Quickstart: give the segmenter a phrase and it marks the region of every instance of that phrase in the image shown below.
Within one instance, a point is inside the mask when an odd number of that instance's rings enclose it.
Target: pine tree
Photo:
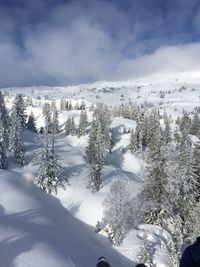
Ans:
[[[26,107],[33,106],[33,101],[31,97],[32,96],[27,96],[26,98],[25,105]]]
[[[62,111],[66,110],[66,100],[63,98],[61,98],[60,103],[60,110]]]
[[[78,130],[78,135],[81,136],[86,134],[86,128],[88,125],[87,114],[85,110],[84,112],[83,108],[81,111],[79,123]]]
[[[143,240],[138,252],[137,257],[138,262],[145,265],[150,266],[151,266],[151,256],[149,250],[150,250],[149,245],[148,237],[146,233],[145,233],[143,237]]]
[[[69,116],[65,124],[65,133],[67,136],[70,135],[71,131],[71,119]]]
[[[102,181],[102,172],[104,164],[105,157],[104,150],[104,145],[103,140],[100,123],[95,121],[93,121],[93,122],[89,136],[89,140],[88,145],[86,148],[86,158],[88,163],[90,164],[91,170],[89,177],[89,180],[88,187],[92,188],[92,191],[99,191]]]
[[[166,111],[164,115],[164,120],[165,128],[163,132],[163,139],[165,144],[169,144],[171,141],[171,131],[169,119],[166,113]]]
[[[32,111],[28,118],[27,126],[27,130],[28,129],[34,132],[37,132],[35,118],[33,113]]]
[[[49,144],[50,138],[49,134],[45,132],[43,147],[39,152],[35,154],[34,160],[34,164],[38,166],[37,175],[37,176],[34,180],[34,182],[39,188],[43,190],[47,193],[52,193],[53,191],[56,195],[57,193],[58,187],[65,189],[64,180],[63,181],[62,171],[63,171],[61,166],[59,162],[58,156],[54,153],[54,148],[50,148]],[[51,139],[55,137],[51,135]],[[51,140],[53,145],[55,143]]]
[[[45,103],[43,107],[43,115],[45,119],[45,131],[48,133],[52,133],[52,119],[51,108],[49,103]]]
[[[7,148],[9,144],[9,133],[10,119],[8,113],[8,111],[5,104],[4,96],[1,92],[0,90],[0,118],[2,122],[0,123],[2,123],[3,133],[2,132],[3,136],[3,140],[5,141],[3,141],[6,147]]]
[[[183,115],[180,121],[180,130],[181,132],[186,131],[188,134],[191,126],[191,120],[188,113],[189,112],[183,111]]]
[[[55,101],[52,101],[51,105],[52,119],[52,132],[53,134],[57,134],[59,129],[58,113],[58,111],[56,107]]]
[[[107,106],[101,103],[98,103],[96,108],[94,112],[94,119],[99,122],[101,130],[103,140],[104,148],[110,150],[111,137],[110,136],[110,131],[111,115],[109,110]]]
[[[9,149],[14,152],[15,160],[16,164],[19,166],[23,166],[25,163],[23,150],[23,146],[21,138],[22,125],[22,121],[20,120],[21,116],[22,115],[18,113],[19,109],[18,108],[18,102],[16,101],[13,106],[12,108],[11,117],[11,124],[9,134]]]
[[[85,110],[86,108],[86,106],[84,100],[83,100],[80,105],[80,110]]]
[[[3,122],[0,116],[0,169],[6,169],[7,165],[6,147],[5,138],[5,133],[3,125]]]
[[[72,135],[76,135],[77,132],[75,123],[74,118],[73,116],[71,119],[71,123],[70,134]]]
[[[193,118],[190,129],[190,134],[195,135],[197,136],[198,132],[200,129],[200,121],[198,113],[196,112]]]
[[[191,161],[192,175],[193,175],[195,180],[197,184],[196,185],[197,192],[196,193],[197,199],[199,202],[200,198],[200,142],[197,142],[196,144],[195,142],[195,146],[193,152],[192,163]]]
[[[127,233],[133,226],[134,217],[133,206],[133,198],[129,185],[127,181],[117,180],[112,183],[110,190],[110,192],[107,196],[103,204],[105,208],[104,212],[104,216],[105,220],[108,224],[110,229],[112,229],[110,236],[111,240],[114,245],[118,245],[122,244],[123,240]]]
[[[15,107],[18,118],[20,121],[22,129],[23,128],[27,127],[26,126],[27,115],[26,112],[26,107],[22,94],[17,94],[14,100],[14,104],[13,104]]]
[[[147,168],[147,177],[143,191],[145,199],[146,206],[145,215],[147,223],[151,223],[165,228],[167,224],[167,220],[171,217],[171,213],[168,207],[168,194],[167,187],[169,176],[167,172],[166,163],[167,165],[166,151],[160,146],[158,140],[157,147],[152,146],[153,150],[150,151],[151,159],[150,157],[149,165]]]

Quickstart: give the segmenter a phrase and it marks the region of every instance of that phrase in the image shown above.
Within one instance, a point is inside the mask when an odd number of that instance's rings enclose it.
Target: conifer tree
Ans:
[[[200,121],[198,113],[196,112],[191,123],[190,132],[190,134],[195,135],[197,136],[200,129]]]
[[[200,142],[196,142],[198,143],[195,143],[195,146],[193,152],[192,163],[191,161],[192,175],[193,175],[196,182],[196,191],[197,189],[196,195],[198,202],[200,199]]]
[[[89,136],[89,140],[88,145],[86,148],[86,157],[87,161],[90,165],[91,169],[89,177],[89,181],[88,186],[89,187],[94,191],[99,191],[102,181],[102,171],[104,163],[105,157],[105,155],[103,139],[100,122],[94,121],[93,122]]]
[[[26,111],[26,107],[22,94],[17,94],[14,100],[14,104],[13,104],[15,107],[16,113],[20,122],[22,128],[25,128],[26,124],[27,116]]]
[[[147,234],[145,233],[143,237],[142,243],[140,247],[139,248],[138,254],[137,255],[137,259],[139,263],[149,266],[151,266],[151,256],[149,251],[150,249],[150,247]]]
[[[27,126],[27,130],[28,129],[34,132],[37,132],[35,118],[33,113],[32,111],[28,118]]]
[[[0,90],[0,117],[2,125],[3,133],[2,132],[3,137],[3,141],[6,147],[7,148],[9,144],[9,133],[10,119],[8,113],[8,111],[5,104],[4,96],[1,92]]]
[[[164,120],[165,128],[163,132],[163,139],[165,144],[169,144],[171,141],[171,131],[169,119],[166,113],[166,111],[164,115]]]
[[[71,131],[71,119],[69,116],[65,124],[65,133],[67,136],[70,135]]]
[[[21,138],[22,124],[23,126],[21,119],[21,113],[19,113],[18,101],[15,101],[11,112],[11,122],[9,134],[9,149],[14,152],[15,160],[16,164],[19,166],[23,166],[25,163],[23,150],[23,146]]]
[[[183,111],[183,115],[180,121],[180,130],[181,132],[186,131],[188,134],[191,126],[191,120],[188,113],[189,112]]]
[[[81,112],[79,122],[78,131],[78,135],[81,136],[86,134],[86,128],[88,125],[87,115],[86,111],[82,109]]]
[[[5,137],[5,133],[3,125],[3,122],[0,116],[0,169],[6,169],[7,165],[7,161],[6,148]]]
[[[34,164],[38,166],[37,172],[37,176],[34,180],[34,182],[39,188],[43,190],[47,193],[52,193],[53,191],[56,195],[57,193],[58,187],[65,189],[64,181],[63,178],[62,174],[63,170],[59,162],[59,158],[55,152],[53,147],[50,147],[49,142],[54,143],[50,138],[50,135],[46,132],[44,136],[43,144],[43,148],[37,153],[35,155],[34,160]],[[55,137],[54,136],[54,135],[51,135],[51,139]]]
[[[52,119],[51,108],[49,103],[45,103],[43,107],[43,115],[45,119],[45,131],[48,133],[52,133]]]
[[[107,106],[101,103],[98,103],[96,108],[94,112],[94,119],[99,122],[102,135],[104,148],[110,150],[111,141],[110,132],[111,115],[109,110]]]
[[[59,128],[58,113],[58,112],[55,101],[52,101],[51,105],[52,121],[52,130],[51,130],[54,135],[58,133]]]
[[[122,244],[123,240],[125,237],[128,231],[133,227],[134,222],[133,201],[133,196],[132,196],[130,187],[127,181],[117,180],[112,183],[109,194],[107,196],[103,204],[105,208],[104,213],[104,218],[107,223],[108,223],[110,230],[111,228],[110,234],[110,238],[114,245],[118,245]]]

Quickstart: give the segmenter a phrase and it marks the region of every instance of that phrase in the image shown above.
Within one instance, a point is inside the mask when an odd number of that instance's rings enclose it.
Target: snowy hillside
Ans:
[[[164,130],[165,125],[164,110],[169,116],[170,134],[174,134],[178,126],[176,121],[177,117],[182,115],[183,110],[188,111],[191,119],[193,118],[194,108],[199,106],[200,92],[200,82],[196,73],[179,74],[169,76],[151,77],[140,80],[120,82],[105,82],[65,87],[6,88],[1,90],[5,94],[6,105],[10,113],[17,93],[23,93],[26,99],[31,96],[33,102],[26,106],[26,115],[34,114],[37,131],[41,131],[41,136],[37,133],[23,128],[21,137],[23,144],[25,163],[23,167],[17,167],[12,152],[7,151],[8,162],[6,170],[0,170],[0,258],[2,267],[39,267],[72,266],[82,267],[95,266],[99,256],[105,256],[112,266],[134,266],[137,261],[137,255],[140,250],[141,243],[146,235],[154,250],[153,257],[158,267],[166,266],[171,251],[172,237],[164,228],[151,224],[144,223],[137,225],[137,217],[138,197],[144,185],[145,173],[148,163],[148,148],[144,154],[134,153],[130,149],[130,141],[132,132],[136,132],[139,124],[137,119],[126,116],[113,115],[116,107],[122,106],[126,103],[131,102],[138,106],[145,106],[147,115],[153,105],[158,108],[161,115],[159,122]],[[42,129],[46,123],[43,110],[44,104],[52,101],[54,99],[58,112],[59,129],[55,136],[55,150],[64,169],[64,184],[67,189],[58,188],[57,194],[47,194],[33,184],[37,168],[33,163],[34,153],[42,147],[41,138],[43,134]],[[86,147],[88,146],[94,114],[94,106],[98,101],[107,104],[112,112],[111,121],[109,125],[110,136],[112,145],[106,156],[102,172],[102,183],[100,189],[94,192],[88,187],[88,179],[90,172],[90,167],[86,158]],[[113,182],[122,180],[126,182],[130,191],[135,209],[131,215],[133,226],[125,235],[122,245],[112,245],[104,232],[106,225],[104,203],[111,189]],[[70,117],[73,119],[77,129],[82,111],[75,106],[80,106],[84,101],[88,124],[83,135],[73,134],[66,134],[66,125]],[[69,109],[61,110],[60,103],[63,98],[73,106]],[[191,133],[190,138],[192,146],[198,141],[198,137]],[[98,221],[104,230],[98,232],[96,228]],[[179,147],[173,138],[172,143],[175,147]]]

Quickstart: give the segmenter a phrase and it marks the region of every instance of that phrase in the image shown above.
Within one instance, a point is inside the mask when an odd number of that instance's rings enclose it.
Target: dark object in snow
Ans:
[[[141,263],[139,264],[138,264],[134,267],[145,267],[147,266]]]
[[[98,262],[96,266],[97,267],[111,267],[109,263],[107,261],[105,257],[100,257],[98,260]]]
[[[195,267],[200,266],[200,237],[197,237],[197,240],[191,245],[186,248],[183,253],[181,257],[180,263],[180,267]]]

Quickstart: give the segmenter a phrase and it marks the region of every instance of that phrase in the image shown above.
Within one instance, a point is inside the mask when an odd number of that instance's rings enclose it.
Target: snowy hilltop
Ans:
[[[200,110],[199,106],[200,96],[200,83],[195,72],[158,76],[152,76],[144,79],[118,82],[101,82],[63,87],[47,87],[5,88],[0,91],[0,249],[1,267],[8,267],[42,267],[46,266],[51,267],[74,266],[81,267],[96,266],[99,257],[104,256],[112,266],[123,267],[135,266],[136,262],[142,262],[149,266],[177,266],[183,246],[193,241],[199,230],[199,211],[200,164],[199,160],[200,150]]]

